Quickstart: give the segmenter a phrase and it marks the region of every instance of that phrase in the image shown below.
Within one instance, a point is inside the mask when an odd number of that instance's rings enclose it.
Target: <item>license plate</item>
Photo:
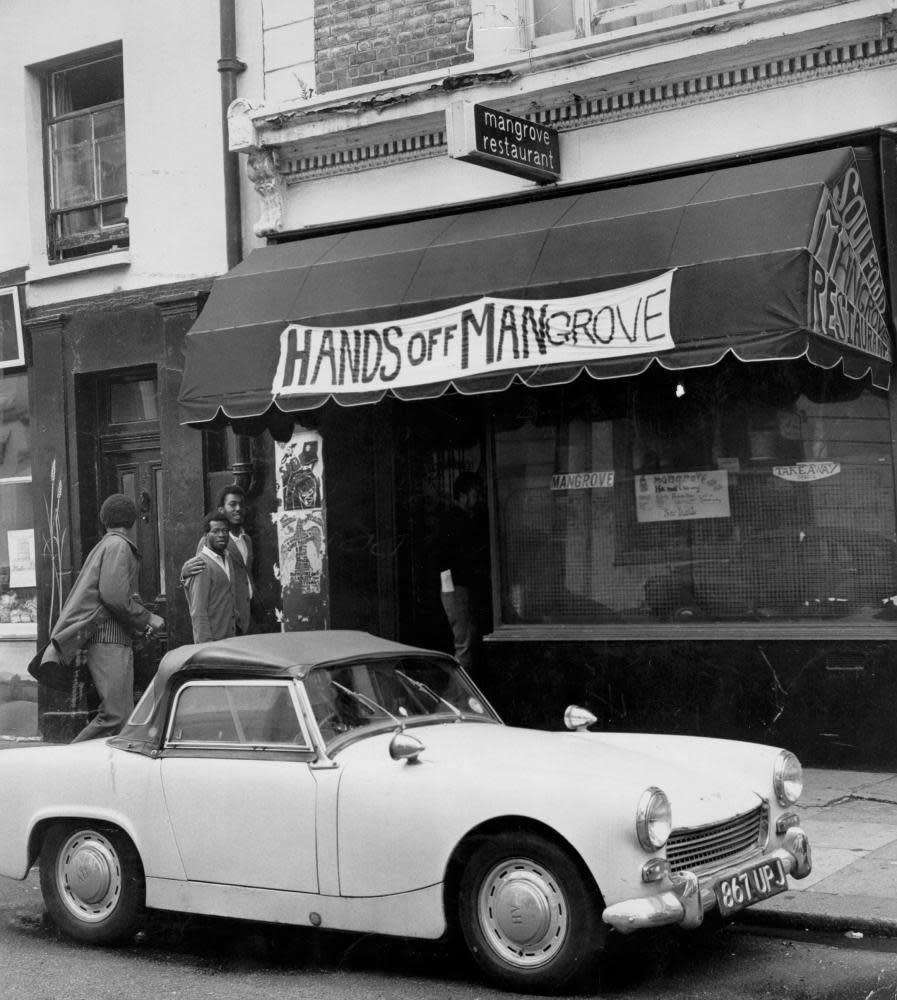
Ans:
[[[727,916],[786,890],[788,886],[787,879],[781,861],[775,858],[744,869],[715,883],[714,890],[721,916]]]

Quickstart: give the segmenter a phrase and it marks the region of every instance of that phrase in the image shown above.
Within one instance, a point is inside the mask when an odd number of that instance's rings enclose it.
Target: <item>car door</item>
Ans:
[[[291,680],[196,680],[184,684],[176,694],[161,760],[162,785],[171,825],[188,879],[192,881],[305,892],[318,892],[315,838],[316,782],[309,763],[314,759],[309,738],[298,709],[294,684]]]

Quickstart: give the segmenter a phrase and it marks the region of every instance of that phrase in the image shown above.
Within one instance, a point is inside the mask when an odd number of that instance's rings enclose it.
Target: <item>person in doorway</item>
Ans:
[[[235,628],[238,635],[248,634],[254,630],[262,615],[252,578],[253,562],[253,546],[251,537],[244,528],[247,507],[244,490],[236,483],[222,489],[217,506],[224,511],[228,521],[229,535],[227,550],[231,563],[236,617]],[[181,572],[181,583],[185,586],[190,577],[202,571],[204,564],[200,554],[206,541],[204,536],[199,542],[196,555],[184,563]]]
[[[200,571],[187,577],[185,588],[192,624],[194,642],[199,643],[235,636],[236,607],[232,582],[234,574],[233,565],[228,552],[229,536],[229,521],[223,509],[217,508],[207,514],[204,520],[204,540],[198,558],[203,563]]]
[[[488,527],[482,507],[479,478],[473,472],[462,472],[455,480],[453,488],[454,502],[441,518],[438,545],[441,601],[452,632],[456,658],[467,671],[475,675],[481,658],[481,639],[485,625],[489,618],[489,558]]]
[[[145,608],[136,592],[139,556],[136,545],[128,535],[136,520],[137,511],[132,499],[122,494],[113,494],[104,499],[99,518],[106,532],[89,554],[51,632],[50,643],[43,658],[72,664],[79,649],[85,649],[87,666],[100,700],[98,713],[74,738],[72,743],[117,734],[134,708],[133,638],[140,634],[149,637],[164,626],[163,619]]]

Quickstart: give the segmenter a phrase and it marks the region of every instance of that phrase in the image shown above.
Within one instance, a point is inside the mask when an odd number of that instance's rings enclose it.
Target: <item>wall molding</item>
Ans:
[[[615,91],[601,96],[562,103],[523,115],[534,122],[569,131],[642,116],[883,67],[897,63],[897,36],[896,32],[866,41],[809,49],[796,55],[749,62],[731,69],[683,76],[676,79]],[[415,136],[386,141],[359,142],[345,148],[308,156],[280,150],[278,170],[287,186],[325,176],[359,172],[414,160],[446,155],[446,137],[442,128],[423,131]],[[536,95],[525,95],[530,101]]]

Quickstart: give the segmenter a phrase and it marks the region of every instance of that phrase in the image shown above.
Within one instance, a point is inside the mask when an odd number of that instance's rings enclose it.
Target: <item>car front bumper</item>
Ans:
[[[717,905],[714,887],[715,882],[737,872],[740,866],[716,872],[702,879],[692,872],[684,871],[673,875],[671,887],[653,896],[634,898],[613,904],[605,909],[603,915],[603,921],[622,933],[630,933],[640,929],[670,925],[676,925],[688,929],[698,927],[703,921],[705,912],[715,909]],[[786,875],[799,879],[806,877],[812,869],[812,856],[808,838],[800,827],[792,827],[785,835],[781,846],[769,853],[751,860],[752,865],[777,858],[781,861]]]

